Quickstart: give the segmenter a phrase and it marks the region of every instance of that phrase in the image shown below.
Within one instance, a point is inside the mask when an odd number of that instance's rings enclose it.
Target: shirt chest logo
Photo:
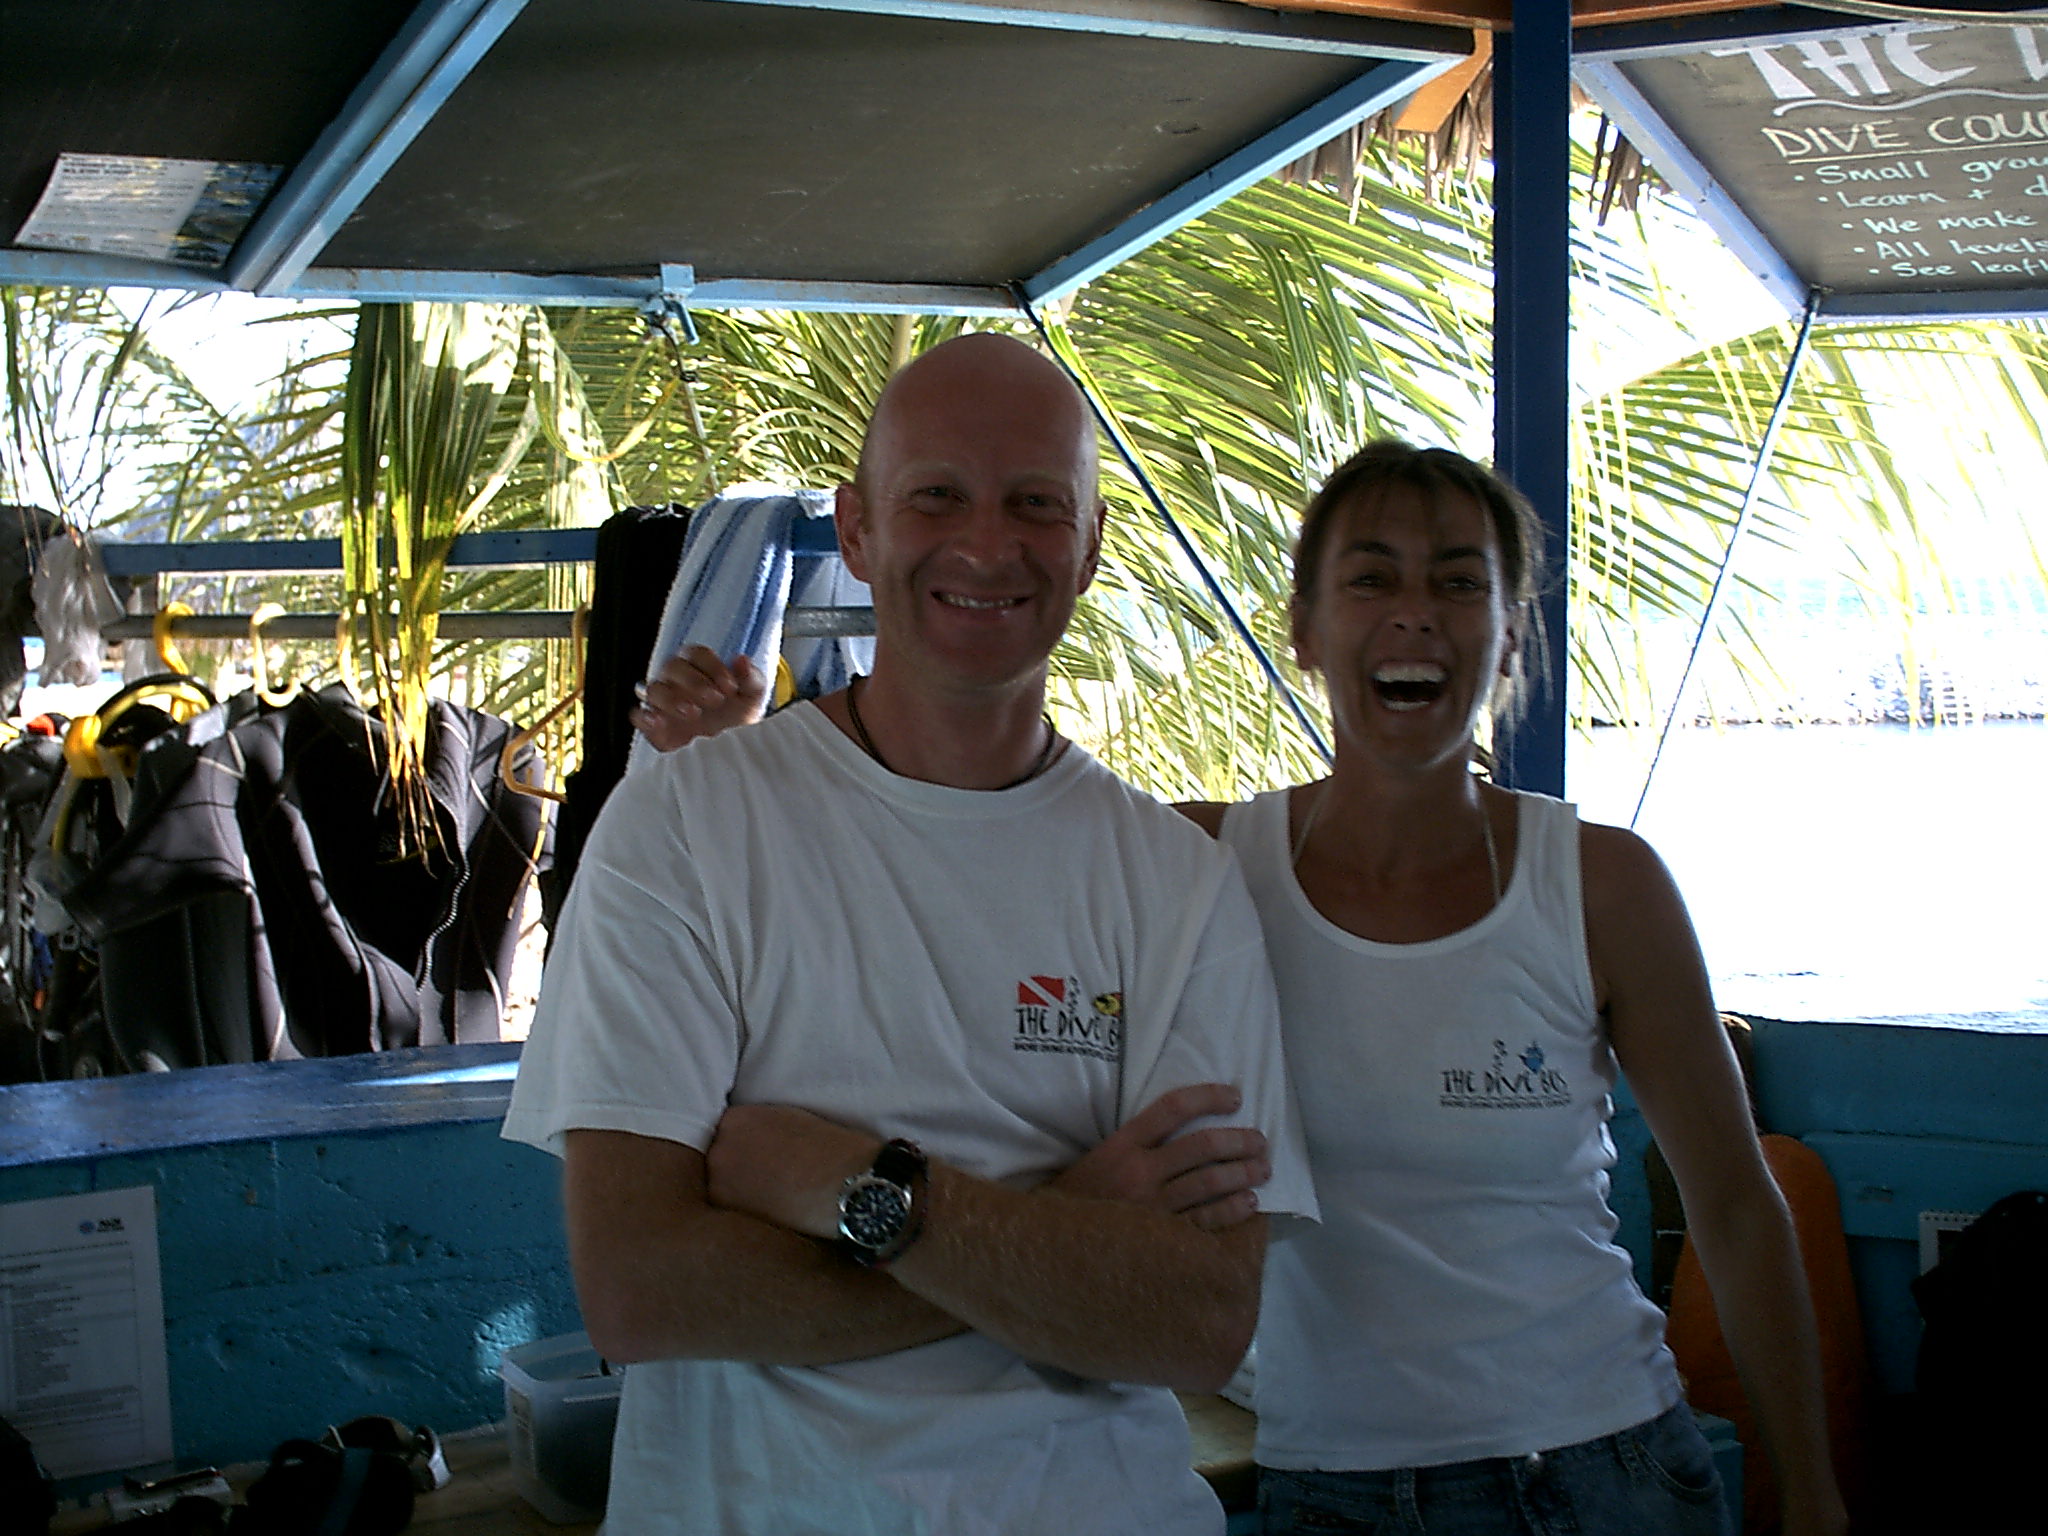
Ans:
[[[1442,1069],[1441,1107],[1461,1109],[1512,1109],[1569,1107],[1571,1101],[1571,1088],[1563,1073],[1548,1064],[1541,1046],[1533,1042],[1512,1055],[1504,1041],[1495,1039],[1491,1061],[1484,1068],[1448,1067]]]
[[[1113,1062],[1121,1060],[1123,1013],[1123,999],[1121,991],[1088,994],[1077,977],[1032,975],[1016,984],[1015,1024],[1011,1048],[1020,1052],[1077,1055]]]

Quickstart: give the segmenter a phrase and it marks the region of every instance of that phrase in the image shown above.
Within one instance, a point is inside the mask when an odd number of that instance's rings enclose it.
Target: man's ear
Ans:
[[[835,526],[841,557],[849,572],[859,580],[869,580],[865,557],[864,544],[866,533],[865,504],[857,485],[843,482],[835,488]]]
[[[1095,506],[1089,544],[1080,569],[1080,577],[1077,587],[1077,596],[1087,591],[1098,573],[1106,520],[1106,502],[1099,499]]]

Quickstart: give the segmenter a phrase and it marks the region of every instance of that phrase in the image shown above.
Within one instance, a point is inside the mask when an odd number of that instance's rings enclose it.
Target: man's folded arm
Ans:
[[[585,1324],[599,1353],[622,1363],[663,1358],[728,1359],[772,1364],[821,1365],[891,1352],[959,1333],[964,1325],[883,1275],[865,1270],[815,1240],[733,1210],[708,1205],[704,1154],[679,1143],[617,1131],[571,1130],[564,1137],[564,1204],[571,1260]]]
[[[1255,1216],[1223,1231],[1206,1231],[1184,1216],[1145,1205],[1043,1189],[1028,1194],[933,1161],[929,1168],[920,1234],[887,1270],[902,1289],[1029,1359],[1085,1377],[1207,1391],[1226,1382],[1244,1353],[1256,1322],[1265,1238],[1265,1219]],[[823,1239],[836,1231],[838,1192],[846,1177],[869,1167],[880,1146],[874,1137],[791,1107],[734,1106],[722,1119],[708,1156],[709,1196],[716,1207],[749,1213],[792,1233]]]
[[[930,1182],[931,1204],[925,1232],[891,1268],[904,1288],[1029,1358],[1086,1377],[1166,1386],[1187,1391],[1215,1391],[1228,1381],[1250,1343],[1258,1312],[1267,1221],[1255,1215],[1223,1231],[1203,1230],[1186,1218],[1148,1207],[1045,1190],[1030,1196],[935,1165]]]

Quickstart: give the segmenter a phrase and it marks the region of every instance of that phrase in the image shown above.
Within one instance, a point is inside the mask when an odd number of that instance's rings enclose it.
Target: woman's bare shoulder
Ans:
[[[1640,896],[1645,886],[1668,882],[1670,877],[1654,848],[1631,829],[1583,820],[1579,825],[1582,872],[1589,891],[1624,901]]]
[[[1628,828],[1583,822],[1580,829],[1582,888],[1589,938],[1598,966],[1604,956],[1613,963],[1651,944],[1680,939],[1692,945],[1691,922],[1682,896],[1670,872],[1652,845]]]

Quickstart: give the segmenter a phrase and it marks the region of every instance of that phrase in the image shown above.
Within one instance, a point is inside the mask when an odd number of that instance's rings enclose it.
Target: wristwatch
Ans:
[[[915,1142],[898,1138],[884,1143],[869,1170],[846,1179],[839,1196],[839,1246],[849,1257],[866,1266],[884,1265],[900,1256],[917,1237],[923,1220],[928,1167],[926,1156]]]

